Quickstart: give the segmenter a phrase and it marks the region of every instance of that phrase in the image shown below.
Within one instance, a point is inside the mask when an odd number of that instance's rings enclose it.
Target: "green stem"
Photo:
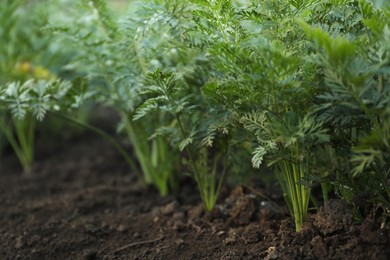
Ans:
[[[144,137],[144,132],[137,131],[131,121],[128,117],[126,113],[122,112],[122,117],[125,121],[125,127],[127,134],[134,149],[137,158],[141,166],[143,174],[143,181],[150,185],[153,181],[153,166],[150,161],[152,157],[151,151],[145,135]]]
[[[216,192],[216,196],[220,195],[219,194],[226,177],[227,169],[228,165],[229,149],[229,140],[228,136],[226,136],[225,141],[225,156],[224,160],[222,173],[218,183],[217,191]]]
[[[28,115],[27,114],[23,122],[16,119],[12,118],[10,122],[6,122],[4,117],[0,125],[0,128],[6,138],[10,144],[23,168],[24,174],[29,174],[31,170],[31,166],[33,162],[34,148],[35,119]]]
[[[149,141],[144,129],[138,127],[131,121],[126,113],[122,111],[122,117],[125,121],[125,128],[136,155],[141,167],[145,183],[154,185],[159,191],[160,195],[163,197],[169,194],[169,183],[172,173],[172,167],[169,163],[174,159],[170,158],[167,158],[169,152],[166,143],[161,137],[157,137]]]
[[[154,176],[153,176],[155,184],[158,188],[161,196],[164,197],[168,194],[169,190],[168,186],[172,172],[172,167],[170,164],[169,158],[165,158],[168,156],[168,152],[167,145],[161,137],[157,137],[152,140],[152,152],[153,170]]]
[[[297,192],[296,187],[295,178],[295,174],[294,169],[292,165],[289,165],[289,162],[285,161],[283,161],[284,166],[285,170],[285,174],[287,175],[288,191],[289,192],[292,205],[293,212],[293,216],[295,221],[297,232],[299,232],[300,228],[300,224],[299,208]]]
[[[194,173],[194,177],[198,187],[202,201],[203,201],[204,205],[206,211],[211,211],[214,205],[214,203],[210,202],[210,195],[209,197],[207,190],[207,189],[211,188],[206,185],[210,185],[209,180],[205,180],[201,173],[200,173],[195,161],[195,158],[191,149],[187,146],[186,145],[185,149],[189,157],[191,165],[193,169]],[[185,139],[186,138],[186,134],[180,118],[178,114],[175,114],[176,119],[178,123],[181,134],[183,139]]]
[[[322,193],[323,197],[323,203],[325,204],[327,203],[329,199],[328,190],[328,183],[324,183],[324,181],[322,181],[321,184]]]
[[[305,219],[307,212],[310,195],[310,189],[300,183],[304,178],[309,168],[309,154],[305,154],[305,161],[296,161],[295,158],[299,153],[299,147],[295,147],[295,149],[291,151],[291,158],[294,158],[292,161],[284,160],[278,163],[278,178],[283,190],[286,195],[286,200],[289,207],[290,212],[293,216],[297,232],[300,232],[302,224]]]
[[[195,173],[195,176],[199,176],[199,172],[197,167],[195,161],[192,150],[187,146],[185,148],[188,155],[190,159],[191,165]],[[186,137],[186,134],[180,118],[178,114],[175,114],[176,119],[178,123],[181,134],[183,139],[187,138]]]
[[[34,152],[34,140],[35,126],[36,120],[27,114],[23,121],[18,120],[13,118],[13,122],[15,129],[15,133],[19,142],[19,146],[21,150],[24,170],[27,173],[29,173],[33,162]]]

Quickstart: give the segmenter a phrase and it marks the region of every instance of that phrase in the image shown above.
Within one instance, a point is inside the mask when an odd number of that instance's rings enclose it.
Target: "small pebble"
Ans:
[[[168,216],[168,215],[172,215],[177,209],[179,205],[180,204],[176,201],[171,201],[173,202],[169,203],[162,208],[161,211],[162,214]]]
[[[237,242],[237,238],[234,236],[231,236],[227,237],[224,241],[225,245],[231,245],[236,243]]]
[[[18,249],[22,248],[23,246],[23,237],[21,236],[19,236],[16,240],[15,248]]]
[[[224,231],[219,231],[217,234],[217,236],[221,237],[222,236],[227,232]]]
[[[177,239],[175,242],[176,246],[177,244],[178,246],[183,244],[184,242],[184,240],[182,239]]]
[[[121,224],[117,227],[117,231],[122,232],[126,231],[127,229],[126,225],[122,224]]]

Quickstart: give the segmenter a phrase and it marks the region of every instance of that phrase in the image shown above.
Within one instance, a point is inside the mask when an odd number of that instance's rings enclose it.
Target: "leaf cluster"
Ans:
[[[215,0],[209,1],[201,0],[175,1],[155,0],[140,4],[126,17],[116,21],[103,0],[77,2],[72,8],[73,16],[46,28],[75,47],[75,55],[67,68],[75,71],[88,82],[88,88],[81,88],[85,96],[114,107],[122,117],[121,129],[126,131],[144,170],[156,174],[165,156],[156,156],[156,151],[165,152],[172,147],[178,153],[186,151],[185,160],[191,166],[204,198],[214,201],[219,185],[217,176],[225,176],[219,169],[226,168],[232,152],[245,156],[241,159],[250,162],[258,169],[264,162],[276,169],[285,180],[281,182],[287,192],[296,192],[287,196],[291,200],[298,200],[290,203],[301,222],[305,217],[312,180],[322,180],[325,200],[329,189],[325,186],[332,183],[336,193],[348,198],[345,187],[350,187],[354,197],[364,190],[364,185],[353,185],[356,179],[364,175],[374,183],[380,180],[382,201],[390,199],[387,180],[389,171],[389,57],[390,19],[388,7],[380,7],[364,0],[286,1],[278,0],[251,1]],[[146,159],[152,157],[155,162],[151,170]],[[335,164],[328,168],[324,158]],[[164,148],[154,150],[159,145]],[[13,106],[20,106],[17,101]]]
[[[49,110],[60,110],[60,104],[64,106],[65,104],[61,104],[64,99],[65,99],[68,92],[71,87],[71,83],[67,81],[54,80],[50,81],[40,80],[31,80],[24,82],[13,82],[0,86],[0,110],[9,110],[13,116],[19,120],[24,120],[27,113],[31,113],[37,120],[42,121]],[[67,107],[71,107],[71,104],[66,104]]]

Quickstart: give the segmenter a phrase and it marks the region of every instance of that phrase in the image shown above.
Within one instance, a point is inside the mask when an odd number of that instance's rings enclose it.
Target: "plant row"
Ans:
[[[103,0],[83,1],[57,1],[50,6],[8,0],[1,4],[0,14],[1,24],[0,36],[7,44],[0,46],[0,148],[10,144],[28,174],[33,163],[35,129],[38,121],[42,121],[48,113],[85,127],[96,132],[112,142],[144,184],[155,186],[163,197],[179,186],[179,172],[185,172],[193,178],[198,188],[206,211],[213,210],[223,183],[233,175],[256,174],[260,176],[271,173],[281,186],[289,210],[299,233],[310,203],[316,206],[326,203],[330,196],[339,196],[351,206],[357,219],[361,219],[373,208],[379,209],[384,222],[389,214],[390,198],[389,174],[390,150],[390,7],[383,2],[340,0],[288,0],[239,1],[225,0],[154,0],[132,5],[127,15],[116,17]],[[117,133],[130,140],[132,151],[126,151],[115,139],[72,113],[90,102],[105,105],[115,110],[121,118]],[[313,185],[321,186],[322,196],[310,195]],[[25,13],[36,5],[34,19]],[[52,14],[62,6],[60,16]],[[364,203],[357,203],[364,196]]]

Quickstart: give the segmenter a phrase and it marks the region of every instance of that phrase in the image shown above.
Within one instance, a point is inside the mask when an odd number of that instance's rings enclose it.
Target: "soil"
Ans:
[[[373,215],[359,224],[354,223],[351,213],[341,201],[332,200],[317,213],[313,212],[308,216],[301,233],[297,234],[294,229],[294,223],[288,214],[278,206],[264,199],[257,190],[242,186],[231,189],[225,189],[215,210],[209,213],[204,212],[194,183],[189,179],[183,179],[180,192],[162,199],[154,189],[143,189],[122,158],[109,144],[89,132],[75,136],[64,136],[38,143],[37,161],[30,176],[23,176],[16,158],[9,152],[4,155],[0,168],[0,259],[388,259],[390,255],[390,228],[375,221]]]

